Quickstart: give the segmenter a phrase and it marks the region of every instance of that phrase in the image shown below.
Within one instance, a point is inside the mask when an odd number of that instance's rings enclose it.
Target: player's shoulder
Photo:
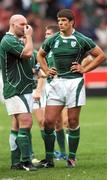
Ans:
[[[86,40],[84,39],[88,40],[89,39],[90,41],[91,38],[87,37],[89,36],[86,36],[80,32],[76,31],[75,30],[74,35],[75,35],[77,39]]]
[[[15,43],[19,42],[18,38],[13,35],[9,33],[6,33],[3,37],[1,41],[1,45],[11,45]]]
[[[11,34],[7,32],[2,39],[3,40],[5,41],[6,40],[10,41],[17,40],[17,37],[12,34]]]
[[[51,36],[46,39],[46,42],[53,42],[54,41],[59,37],[60,33],[58,32],[55,33],[55,34]]]

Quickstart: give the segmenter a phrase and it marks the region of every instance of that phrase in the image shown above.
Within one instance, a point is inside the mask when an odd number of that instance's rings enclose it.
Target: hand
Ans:
[[[24,27],[24,35],[26,36],[28,35],[32,36],[33,31],[31,26],[29,25],[28,25]]]
[[[41,97],[41,93],[37,88],[33,94],[33,98],[35,101],[39,101]]]
[[[55,77],[53,76],[57,75],[57,71],[56,68],[53,67],[49,69],[48,74],[50,76]]]
[[[82,74],[83,74],[84,70],[83,72],[84,69],[82,65],[76,62],[73,62],[71,68],[70,69],[73,73],[78,72]]]

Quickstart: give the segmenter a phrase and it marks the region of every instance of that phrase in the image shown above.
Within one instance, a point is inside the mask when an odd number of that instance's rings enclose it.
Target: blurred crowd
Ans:
[[[56,19],[56,15],[59,10],[63,8],[67,8],[71,9],[74,13],[76,21],[75,24],[75,28],[84,34],[96,41],[97,43],[105,52],[107,55],[107,4],[107,0],[0,0],[0,40],[7,30],[9,25],[8,22],[11,15],[19,13],[22,14],[27,17],[29,24],[33,27],[34,33],[33,37],[35,48],[39,48],[40,45],[44,38],[45,27],[50,24],[55,24],[57,23]]]

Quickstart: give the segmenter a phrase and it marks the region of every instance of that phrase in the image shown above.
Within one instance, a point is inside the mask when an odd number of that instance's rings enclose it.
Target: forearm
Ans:
[[[95,57],[95,59],[85,66],[83,66],[83,71],[82,69],[83,72],[81,73],[85,73],[95,69],[96,68],[102,63],[105,61],[105,55],[103,54],[98,55],[100,56]]]
[[[43,78],[39,78],[38,81],[37,86],[35,90],[36,90],[36,94],[38,92],[41,94],[45,84],[45,80],[47,80]]]
[[[28,57],[28,58],[32,56],[33,50],[33,46],[32,37],[29,35],[26,36],[26,41],[25,46],[23,50],[22,55],[24,57]]]
[[[49,69],[48,67],[44,56],[41,56],[38,52],[37,56],[37,60],[40,64],[41,69],[42,69],[47,76]]]
[[[102,62],[104,62],[106,58],[104,54],[105,53],[102,53],[96,57],[94,57],[94,59],[90,61],[89,60],[84,63],[84,61],[82,64],[76,63],[78,62],[73,63],[73,65],[71,67],[71,71],[74,72],[78,72],[84,74],[82,73],[86,73],[94,69],[99,66]]]

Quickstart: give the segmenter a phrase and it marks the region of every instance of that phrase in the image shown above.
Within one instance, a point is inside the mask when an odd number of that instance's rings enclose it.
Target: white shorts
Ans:
[[[48,93],[47,100],[47,105],[63,105],[67,107],[68,108],[69,108],[85,105],[86,101],[85,88],[84,83],[84,79],[80,77],[81,78],[70,79],[58,78],[54,78],[52,82],[50,84],[50,89]]]
[[[30,94],[26,94],[17,96],[10,97],[12,98],[5,99],[5,104],[7,109],[8,115],[10,115],[24,113],[32,112],[33,102],[32,93],[28,93]]]

